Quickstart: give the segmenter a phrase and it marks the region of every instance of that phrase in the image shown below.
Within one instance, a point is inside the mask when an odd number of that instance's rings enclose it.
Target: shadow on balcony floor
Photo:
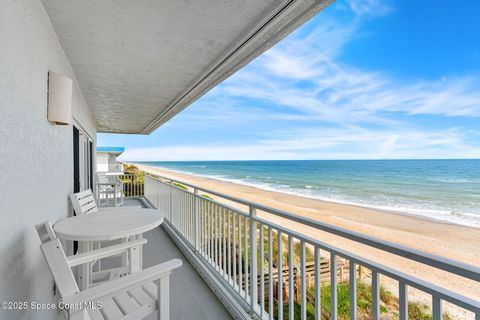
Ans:
[[[186,319],[204,320],[223,319],[230,319],[232,318],[217,298],[190,264],[187,259],[180,251],[161,227],[146,233],[145,237],[148,241],[143,250],[144,262],[144,268],[175,258],[181,259],[183,263],[182,267],[171,274],[170,292],[171,304],[171,319],[177,320]]]
[[[176,320],[192,319],[199,320],[232,319],[230,315],[219,301],[200,276],[190,264],[187,259],[175,245],[163,229],[160,227],[143,234],[148,241],[143,250],[143,267],[146,268],[176,258],[182,260],[183,265],[171,274],[170,290],[171,306],[171,319]],[[124,206],[144,206],[141,201],[134,199],[126,199]],[[150,317],[146,319],[157,319],[154,317]]]

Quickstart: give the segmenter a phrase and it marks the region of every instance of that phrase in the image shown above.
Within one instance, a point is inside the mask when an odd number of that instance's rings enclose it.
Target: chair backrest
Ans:
[[[108,184],[112,184],[112,185],[120,182],[119,175],[113,174],[109,174],[111,175],[104,173],[97,173],[97,181],[100,183]]]
[[[79,215],[97,212],[98,210],[96,202],[92,192],[90,189],[77,193],[69,195],[74,209],[77,215]]]
[[[97,176],[98,182],[103,183],[108,183],[109,181],[109,177],[105,176],[107,175],[103,173],[98,173]]]
[[[68,296],[80,292],[69,264],[63,248],[58,238],[56,238],[52,228],[50,222],[45,223],[36,226],[37,231],[42,243],[40,247],[46,261],[54,279],[59,292],[62,297]]]

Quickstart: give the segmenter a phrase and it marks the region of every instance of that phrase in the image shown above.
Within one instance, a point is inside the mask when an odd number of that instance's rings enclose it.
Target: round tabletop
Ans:
[[[59,238],[67,240],[86,241],[103,241],[124,238],[146,232],[158,226],[163,222],[164,216],[159,210],[134,207],[130,210],[123,206],[122,209],[113,208],[111,209],[106,209],[93,213],[76,216],[59,221],[52,227]]]

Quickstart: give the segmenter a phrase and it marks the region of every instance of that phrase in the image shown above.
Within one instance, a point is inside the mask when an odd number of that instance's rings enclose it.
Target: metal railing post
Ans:
[[[197,251],[199,250],[199,204],[198,193],[198,189],[194,188],[194,246]]]
[[[256,306],[258,301],[257,294],[258,296],[257,263],[257,240],[256,215],[256,210],[253,206],[249,206],[250,234],[250,269],[250,283],[251,287],[250,298],[250,304],[251,308],[250,312],[253,317],[256,311]],[[248,290],[246,287],[246,291]]]
[[[173,189],[171,185],[169,185],[169,220],[172,224],[172,189]]]

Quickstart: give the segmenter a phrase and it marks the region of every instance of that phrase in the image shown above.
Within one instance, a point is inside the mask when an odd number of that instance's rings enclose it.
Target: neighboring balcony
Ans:
[[[200,296],[206,299],[203,311],[208,319],[225,318],[227,310],[234,319],[405,319],[480,319],[480,303],[475,292],[455,292],[435,284],[433,273],[459,283],[472,284],[480,288],[480,268],[469,265],[303,217],[195,186],[136,170],[119,176],[125,198],[125,205],[140,204],[158,208],[163,211],[166,217],[161,229],[146,233],[149,241],[144,252],[146,265],[155,264],[175,257],[184,260],[184,268],[172,280],[172,304],[184,303],[186,308],[177,308],[181,314],[197,303]],[[418,263],[423,274],[413,275],[399,267],[401,260]],[[362,248],[375,248],[375,259],[365,257]],[[348,248],[340,247],[335,239],[347,240],[351,244]],[[308,234],[298,232],[299,227],[308,227]],[[188,285],[198,286],[198,293],[194,287],[188,292]],[[177,320],[173,306],[172,318]],[[176,291],[174,286],[185,287]]]

